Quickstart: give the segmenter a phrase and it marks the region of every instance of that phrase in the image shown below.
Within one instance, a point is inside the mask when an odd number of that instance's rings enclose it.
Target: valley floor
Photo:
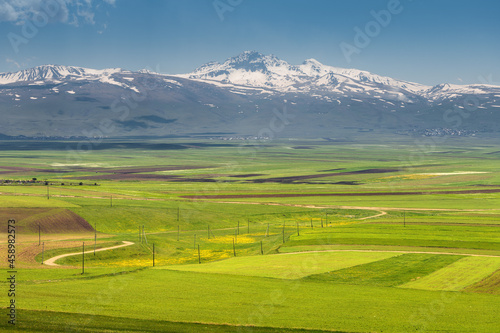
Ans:
[[[496,146],[490,142],[460,141],[460,146],[450,145],[434,149],[448,154],[427,153],[417,162],[409,160],[413,150],[419,149],[411,142],[388,145],[375,143],[347,144],[309,140],[301,142],[276,141],[256,149],[251,145],[227,145],[171,151],[117,148],[92,151],[76,164],[63,164],[67,154],[59,149],[29,152],[0,151],[0,172],[11,181],[0,184],[0,219],[5,222],[0,239],[0,254],[15,251],[15,261],[1,263],[4,313],[12,313],[6,305],[15,300],[15,325],[9,324],[5,315],[0,327],[25,332],[140,332],[493,332],[500,331],[500,176]],[[8,220],[15,220],[15,243],[7,240]],[[15,274],[15,296],[8,296],[10,274]],[[31,178],[43,179],[43,183],[20,183]],[[290,149],[296,145],[309,149]]]

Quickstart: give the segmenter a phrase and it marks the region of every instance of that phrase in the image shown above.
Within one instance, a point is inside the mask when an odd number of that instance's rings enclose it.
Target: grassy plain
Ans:
[[[6,220],[16,218],[20,231],[16,238],[18,330],[30,332],[57,331],[202,331],[299,332],[303,330],[357,332],[493,332],[499,330],[500,282],[500,183],[499,158],[495,142],[461,138],[423,146],[410,138],[390,145],[383,143],[334,143],[321,140],[287,140],[270,142],[180,141],[170,146],[161,141],[144,142],[139,148],[127,148],[128,142],[97,143],[89,153],[76,151],[77,143],[38,143],[37,150],[29,150],[28,144],[11,142],[9,150],[0,151],[0,178],[10,181],[0,184],[0,216],[5,224],[0,243],[0,252],[7,253]],[[135,245],[85,255],[85,271],[82,275],[82,256],[61,258],[53,268],[42,264],[42,260],[59,254],[78,252],[85,241],[85,250],[92,250],[96,239],[96,249],[131,241]],[[52,230],[63,219],[68,227],[63,233]],[[38,224],[44,246],[38,245]],[[7,275],[7,262],[1,262],[2,271]],[[0,285],[8,288],[6,278]],[[40,182],[23,182],[35,178]]]

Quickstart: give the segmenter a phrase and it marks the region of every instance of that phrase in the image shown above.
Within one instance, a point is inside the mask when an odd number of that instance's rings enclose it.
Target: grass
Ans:
[[[470,249],[450,248],[437,248],[417,246],[411,247],[407,246],[373,245],[344,245],[340,244],[334,245],[316,245],[294,246],[288,246],[285,244],[278,249],[280,253],[300,252],[319,251],[343,251],[347,250],[364,251],[400,252],[398,253],[409,252],[436,253],[465,255],[470,254],[485,255],[500,256],[500,251]]]
[[[57,269],[44,267],[46,268],[32,269],[26,269],[16,276],[16,282],[20,284],[37,284],[52,283],[73,280],[81,280],[97,278],[101,278],[107,276],[114,276],[134,272],[136,268],[123,269],[125,268],[97,268],[87,269],[84,275],[81,268],[63,268]],[[1,281],[1,284],[7,285],[7,281]]]
[[[467,287],[463,290],[467,292],[481,293],[485,293],[497,295],[500,295],[500,270],[498,270],[492,274],[488,277],[474,284]]]
[[[19,317],[23,318],[16,326],[16,331],[21,332],[48,332],[63,333],[76,331],[79,332],[112,332],[116,331],[125,332],[156,332],[160,333],[167,332],[175,333],[182,332],[192,332],[209,333],[220,332],[224,333],[229,332],[235,332],[250,331],[256,333],[317,333],[326,331],[318,330],[286,329],[282,328],[251,327],[247,327],[227,325],[219,325],[211,323],[198,323],[176,322],[151,319],[134,319],[123,317],[119,317],[47,311],[19,310]]]
[[[333,226],[335,227],[324,229],[316,229],[300,235],[291,237],[290,242],[287,242],[287,246],[299,246],[336,244],[351,245],[374,245],[436,247],[442,248],[479,249],[500,251],[500,239],[495,234],[499,232],[497,227],[474,226],[421,225],[413,225],[405,227],[401,225],[381,224],[352,224],[354,225]]]
[[[77,206],[66,201],[53,198],[49,200],[45,197],[21,196],[7,196],[3,195],[0,203],[0,207],[5,207],[22,208],[27,207],[32,208],[37,207],[41,208],[48,207],[77,207]]]
[[[400,286],[400,287],[407,288],[431,290],[440,290],[457,291],[462,290],[469,286],[481,281],[500,269],[500,257],[493,258],[487,257],[466,257],[428,275]]]
[[[361,331],[405,332],[420,329],[427,332],[443,330],[454,332],[492,332],[497,328],[496,310],[500,304],[498,297],[491,295],[467,294],[445,294],[441,292],[329,283],[323,281],[285,280],[253,277],[173,271],[161,269],[151,269],[130,274],[95,279],[19,285],[19,308],[29,310],[50,309],[51,311],[117,317],[125,315],[131,319],[147,320],[151,318],[168,321],[188,322],[225,323],[233,325],[252,325],[279,328],[303,328],[336,330],[352,332]],[[440,304],[440,311],[429,314],[431,304]]]
[[[450,255],[416,254],[405,254],[378,261],[344,269],[316,275],[308,276],[307,279],[337,283],[341,283],[363,285],[369,285],[390,287],[399,286],[407,282],[420,278],[449,265],[460,259],[460,256]]]
[[[283,279],[298,279],[306,276],[363,264],[388,258],[397,255],[393,253],[365,253],[349,252],[347,253],[307,253],[276,255],[258,256],[236,258],[215,262],[209,263],[205,265],[186,265],[166,267],[169,269],[181,271],[185,271],[253,276],[278,278]]]
[[[19,330],[38,332],[74,330],[101,331],[208,331],[297,332],[302,329],[356,332],[493,332],[498,330],[499,274],[496,258],[477,258],[440,254],[404,254],[384,251],[450,252],[460,254],[500,254],[500,193],[470,193],[466,194],[316,196],[321,193],[428,192],[500,188],[499,155],[496,141],[460,139],[432,149],[448,153],[424,152],[418,161],[410,159],[415,151],[421,152],[414,141],[405,138],[397,142],[331,143],[320,140],[273,141],[262,144],[223,142],[215,146],[192,140],[182,142],[182,149],[171,149],[161,141],[148,142],[138,148],[128,148],[126,143],[103,144],[78,160],[69,162],[65,143],[53,144],[64,149],[0,151],[2,178],[21,180],[35,178],[50,182],[50,201],[46,197],[47,187],[40,185],[0,185],[0,218],[7,219],[14,214],[20,223],[45,224],[50,211],[67,209],[83,218],[100,233],[102,247],[126,240],[136,242],[134,246],[84,256],[86,271],[82,276],[80,269],[41,267],[37,230],[18,234],[18,288]],[[81,242],[92,249],[93,233],[68,232],[64,234],[42,234],[47,256],[79,251]],[[140,173],[175,176],[177,180],[87,180],[83,178],[142,167],[163,168],[167,170]],[[278,193],[313,194],[309,197],[260,197],[192,200],[184,196],[273,194]],[[333,252],[275,255],[279,253],[312,250],[371,250],[375,252]],[[475,174],[430,176],[422,173],[448,173],[457,171],[486,172]],[[80,267],[81,257],[63,258],[59,263]],[[148,242],[140,243],[139,226],[144,226]],[[358,173],[369,169],[387,169],[381,173]],[[156,268],[152,269],[152,243],[155,247]],[[6,252],[6,237],[1,237],[0,250]],[[298,180],[275,180],[281,177],[306,177]],[[198,264],[197,245],[201,248],[202,265]],[[15,172],[3,167],[23,167],[23,171]],[[386,215],[363,220],[384,210]],[[312,147],[308,149],[290,149],[299,145]],[[86,185],[67,185],[78,182],[80,177]],[[172,166],[196,167],[172,170]],[[233,238],[238,257],[233,257]]]

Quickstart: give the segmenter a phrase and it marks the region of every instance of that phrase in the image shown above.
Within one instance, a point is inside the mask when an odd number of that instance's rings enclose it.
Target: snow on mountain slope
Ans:
[[[102,77],[109,76],[113,74],[123,72],[119,68],[99,70],[70,66],[45,65],[12,73],[0,73],[0,84],[5,84],[28,81],[52,80],[73,79],[99,79]]]
[[[300,71],[306,75],[313,77],[316,76],[326,76],[324,75],[336,76],[340,75],[356,81],[368,83],[375,83],[400,88],[415,93],[427,90],[432,87],[424,85],[393,79],[392,78],[378,75],[365,71],[354,69],[345,69],[321,64],[320,62],[314,59],[307,59],[303,64],[297,66]]]
[[[280,135],[326,137],[353,129],[375,129],[392,133],[396,130],[432,129],[454,127],[462,114],[458,111],[474,109],[474,116],[461,123],[465,130],[495,133],[500,132],[500,87],[488,85],[458,85],[442,84],[432,87],[391,78],[356,69],[346,69],[325,65],[314,59],[308,59],[299,65],[292,65],[274,56],[248,51],[222,62],[211,62],[199,67],[193,73],[176,75],[161,74],[145,70],[131,72],[117,68],[98,70],[79,67],[47,65],[12,73],[0,73],[0,113],[2,117],[0,132],[7,135],[58,135],[62,136],[83,135],[82,128],[89,129],[100,127],[102,123],[112,123],[113,131],[104,134],[109,136],[180,135],[192,133],[225,133],[229,130],[240,135],[253,135],[269,125],[272,110],[280,110],[286,106],[295,119]]]
[[[300,93],[315,97],[320,96],[340,96],[357,98],[378,96],[401,101],[413,101],[418,98],[431,102],[457,97],[462,95],[500,93],[500,87],[484,85],[458,85],[442,84],[432,87],[378,75],[362,70],[341,68],[325,65],[314,59],[308,59],[299,65],[293,65],[272,55],[266,55],[253,51],[246,51],[223,62],[210,62],[199,67],[192,73],[176,75],[165,75],[147,71],[131,72],[117,68],[98,70],[79,67],[49,65],[37,67],[13,73],[0,73],[0,85],[22,82],[28,82],[32,85],[48,82],[58,83],[70,81],[94,81],[117,86],[139,92],[139,88],[135,84],[135,78],[141,75],[150,75],[161,80],[170,80],[180,88],[181,84],[175,78],[207,83],[234,92],[252,94],[269,93],[267,94]]]
[[[398,80],[354,69],[345,69],[324,65],[314,59],[309,59],[297,66],[291,65],[273,55],[266,55],[253,51],[246,51],[239,55],[228,59],[223,63],[211,62],[199,67],[194,72],[183,76],[187,78],[209,80],[258,87],[266,87],[284,91],[310,91],[316,87],[338,93],[338,83],[347,82],[358,86],[367,85],[381,85],[391,89],[404,90],[414,94],[430,89],[431,87],[414,83]]]
[[[133,90],[139,92],[137,88],[131,84],[131,80],[127,80],[124,78],[119,81],[115,74],[126,74],[131,72],[125,71],[119,68],[112,68],[100,70],[71,66],[45,65],[28,69],[13,73],[0,73],[0,84],[9,84],[23,82],[29,82],[29,85],[42,85],[49,82],[52,83],[59,83],[71,81],[97,81],[103,83],[110,84]]]
[[[427,98],[431,100],[439,100],[451,97],[454,97],[462,95],[478,95],[491,94],[500,91],[500,87],[499,86],[479,84],[467,85],[440,84],[439,84],[423,92],[423,95]]]

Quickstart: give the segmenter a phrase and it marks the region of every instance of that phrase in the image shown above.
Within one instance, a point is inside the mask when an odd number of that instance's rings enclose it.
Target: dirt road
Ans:
[[[75,252],[77,253],[72,253],[59,255],[51,258],[45,261],[44,262],[45,265],[54,266],[60,266],[54,262],[62,258],[71,256],[80,255],[83,253],[81,252]],[[135,244],[133,242],[123,241],[124,244],[111,247],[97,249],[95,250],[96,252],[110,250],[128,246]],[[93,248],[92,250],[86,251],[84,252],[85,254],[94,252]]]

